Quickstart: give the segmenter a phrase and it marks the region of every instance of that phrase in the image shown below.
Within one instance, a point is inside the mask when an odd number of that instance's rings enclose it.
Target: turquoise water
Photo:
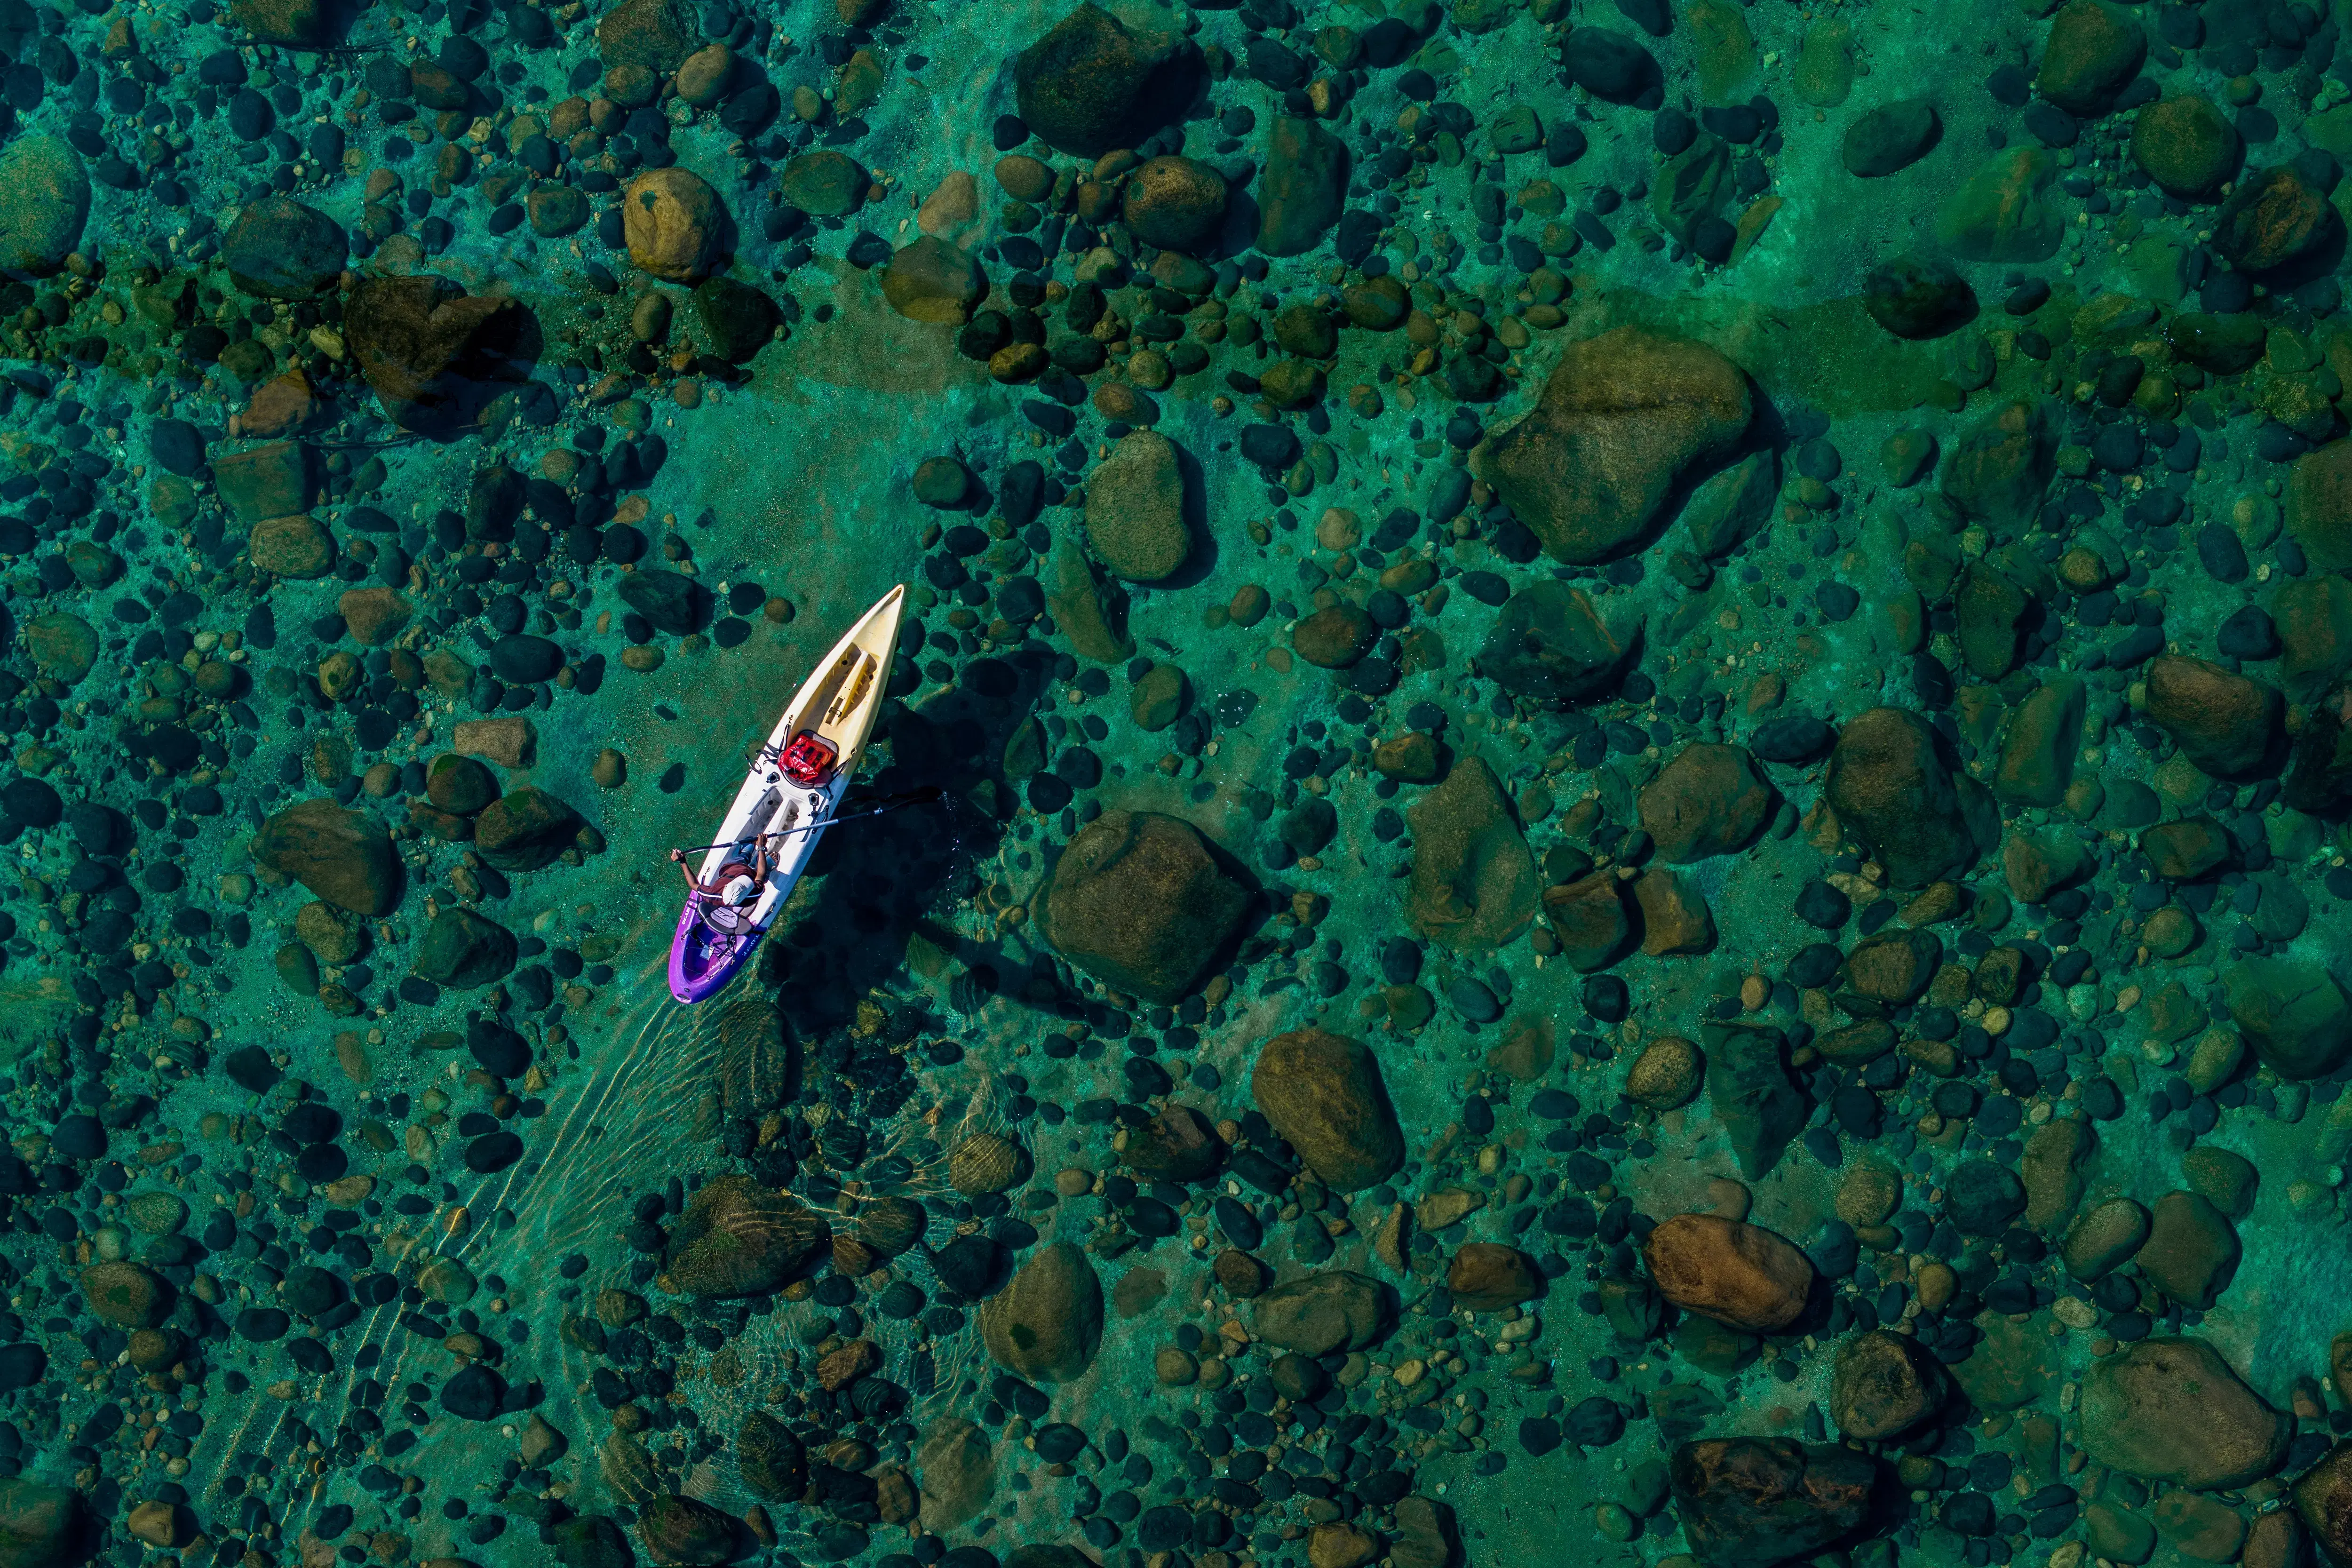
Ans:
[[[0,10],[0,571],[4,976],[0,1564],[857,1563],[889,1568],[1437,1568],[1570,1554],[1613,1564],[2294,1563],[2352,1547],[2335,1487],[2343,1100],[2352,537],[2345,530],[2341,17],[2317,4],[1945,5],[1509,2],[1079,5],[77,5]],[[834,831],[746,973],[696,1008],[667,994],[678,847],[704,843],[782,707],[843,630],[899,583],[910,610],[850,805],[936,785],[943,798]]]

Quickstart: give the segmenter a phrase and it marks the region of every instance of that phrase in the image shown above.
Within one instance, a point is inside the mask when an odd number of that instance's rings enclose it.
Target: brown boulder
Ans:
[[[2134,16],[2100,0],[2074,0],[2057,12],[2046,39],[2035,85],[2042,97],[2071,113],[2090,116],[2104,114],[2137,72],[2147,52],[2145,33]]]
[[[2153,1205],[2149,1234],[2132,1260],[2146,1279],[2166,1296],[2195,1310],[2209,1310],[2233,1277],[2243,1248],[2231,1222],[2206,1197],[2194,1192],[2178,1191],[2165,1194]]]
[[[673,166],[644,172],[631,182],[622,203],[625,243],[632,261],[649,275],[671,282],[697,282],[709,270],[722,238],[728,214],[717,191],[700,177],[681,167]]]
[[[1904,1433],[1934,1415],[1943,1403],[1947,1384],[1940,1363],[1919,1348],[1916,1340],[1884,1330],[1875,1330],[1852,1336],[1840,1345],[1833,1363],[1829,1414],[1847,1437],[1879,1441]]]
[[[711,1181],[694,1194],[668,1237],[665,1271],[671,1289],[704,1298],[734,1298],[769,1294],[830,1255],[831,1232],[826,1221],[788,1194],[761,1187],[745,1175],[729,1174]]]
[[[1633,882],[1634,900],[1641,912],[1643,953],[1650,956],[1696,955],[1712,950],[1717,937],[1712,912],[1695,878],[1688,878],[1662,866],[1646,871]]]
[[[2342,1568],[2352,1563],[2352,1440],[2338,1440],[2318,1462],[2294,1484],[2293,1500],[2296,1512],[2331,1563]]]
[[[1131,233],[1152,247],[1193,253],[1214,241],[1224,220],[1227,200],[1226,180],[1216,169],[1197,160],[1171,155],[1150,158],[1129,175],[1122,192],[1122,216]]]
[[[1405,1143],[1374,1055],[1359,1041],[1311,1027],[1275,1037],[1261,1048],[1252,1074],[1252,1094],[1266,1119],[1326,1184],[1342,1193],[1360,1191],[1387,1179],[1402,1166]]]
[[[1769,1229],[1712,1214],[1682,1214],[1658,1224],[1643,1247],[1644,1258],[1662,1295],[1675,1305],[1747,1332],[1769,1333],[1784,1328],[1802,1312],[1813,1278],[1812,1265],[1795,1246]]]
[[[2270,607],[2280,638],[2279,678],[2287,700],[2309,705],[2319,700],[2332,684],[2352,666],[2352,580],[2332,574],[2301,578],[2282,585]]]
[[[2262,770],[2273,758],[2284,736],[2284,699],[2276,689],[2235,673],[2208,660],[2161,654],[2149,663],[2146,679],[2146,717],[2172,738],[2185,756],[2204,773],[2226,779],[2244,778]]]
[[[2117,1354],[2092,1363],[2082,1377],[2080,1444],[2093,1460],[2143,1480],[2160,1480],[2194,1490],[2231,1489],[2272,1473],[2279,1465],[2294,1429],[2292,1418],[2274,1410],[2243,1383],[2208,1342],[2191,1337],[2158,1337],[2131,1343]]]
[[[88,1504],[77,1489],[45,1484],[30,1478],[13,1476],[0,1479],[0,1568],[64,1568],[88,1560],[93,1526]]]
[[[2143,106],[2134,119],[2130,146],[2134,159],[2166,193],[2188,200],[2208,199],[2238,171],[2243,144],[2234,126],[2208,99],[2193,93],[2168,98]]]
[[[1684,1443],[1674,1451],[1668,1468],[1670,1486],[1691,1551],[1703,1568],[1762,1568],[1811,1555],[1864,1521],[1876,1471],[1867,1456],[1836,1445],[1802,1445],[1782,1438],[1707,1438]]]
[[[2137,845],[2160,879],[2177,881],[2192,880],[2204,877],[2228,863],[2233,853],[2233,843],[2221,825],[2210,816],[2201,815],[2154,826],[2140,833]]]
[[[1387,1321],[1382,1289],[1371,1279],[1351,1271],[1333,1270],[1309,1274],[1260,1294],[1252,1309],[1252,1328],[1259,1338],[1279,1348],[1310,1357],[1366,1348],[1379,1339]]]
[[[2292,469],[2284,500],[2285,530],[2301,545],[2313,570],[2329,573],[2352,571],[2352,439],[2338,439],[2299,458]]]
[[[1091,159],[1117,148],[1133,147],[1189,103],[1201,64],[1200,51],[1179,32],[1131,28],[1090,2],[1077,6],[1015,58],[1013,71],[1017,112],[1033,132],[1060,152]]]
[[[131,1330],[153,1327],[170,1308],[173,1292],[169,1285],[144,1266],[125,1260],[94,1264],[83,1270],[79,1282],[92,1316],[118,1329]]]
[[[1758,773],[1751,754],[1739,746],[1703,742],[1687,744],[1639,792],[1638,805],[1641,826],[1654,839],[1659,858],[1671,864],[1685,864],[1713,856],[1738,852],[1752,840],[1770,815],[1773,792]]]
[[[2336,237],[2343,223],[2325,193],[2309,182],[2294,165],[2282,165],[2248,176],[2222,205],[2213,219],[2214,247],[2240,271],[2257,273],[2275,270],[2316,254]]]
[[[1060,858],[1034,911],[1041,933],[1067,961],[1113,986],[1160,1004],[1176,1003],[1196,985],[1241,923],[1250,895],[1226,871],[1203,837],[1184,820],[1155,813],[1110,810],[1081,830]]]
[[[503,386],[504,353],[516,344],[529,314],[513,298],[468,296],[459,285],[437,275],[362,277],[346,298],[343,331],[348,348],[388,418],[404,429],[439,436],[452,432],[472,422]]]
[[[1824,795],[1846,830],[1869,848],[1896,888],[1919,888],[1967,869],[1979,854],[1953,774],[1937,753],[1935,732],[1920,716],[1905,709],[1879,708],[1865,712],[1844,726],[1830,759]]]
[[[2039,405],[2021,400],[2001,405],[1950,449],[1944,461],[1941,480],[1943,493],[1966,518],[1997,526],[2019,527],[2035,518],[2053,473],[2056,441]]]
[[[1581,973],[1592,973],[1608,967],[1622,955],[1633,933],[1623,883],[1612,869],[1594,872],[1573,882],[1548,888],[1542,895],[1544,910],[1562,958]]]
[[[1293,647],[1302,659],[1321,668],[1342,668],[1354,665],[1377,637],[1377,628],[1364,609],[1343,600],[1302,618],[1293,630]]]
[[[1485,443],[1483,475],[1556,560],[1591,564],[1614,555],[1661,521],[1665,502],[1691,470],[1730,451],[1747,430],[1753,414],[1749,386],[1738,367],[1714,349],[1629,325],[1570,346],[1549,378],[1535,411]]]
[[[1201,1181],[1215,1171],[1223,1152],[1212,1123],[1199,1110],[1184,1106],[1168,1106],[1139,1127],[1129,1129],[1122,1157],[1129,1169],[1153,1180],[1185,1183]]]
[[[1104,1303],[1099,1281],[1084,1251],[1066,1241],[1057,1242],[1034,1255],[980,1310],[980,1328],[989,1352],[1002,1366],[1034,1383],[1066,1383],[1084,1374],[1100,1344]]]
[[[1456,952],[1495,949],[1517,940],[1533,921],[1538,895],[1537,870],[1509,802],[1486,762],[1473,757],[1458,760],[1444,780],[1407,809],[1414,847],[1406,911],[1418,931]]]
[[[1455,1305],[1475,1311],[1498,1311],[1533,1299],[1541,1289],[1542,1277],[1530,1258],[1512,1247],[1475,1241],[1461,1247],[1449,1262],[1445,1282]]]
[[[256,865],[302,885],[320,900],[356,913],[373,916],[388,913],[398,902],[402,886],[402,865],[388,833],[375,817],[341,807],[331,799],[320,798],[299,803],[269,816],[253,838],[252,853]]]

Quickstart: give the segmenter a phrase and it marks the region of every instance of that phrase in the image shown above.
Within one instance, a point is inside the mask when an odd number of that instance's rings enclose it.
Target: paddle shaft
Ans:
[[[881,816],[911,805],[931,803],[942,798],[944,792],[933,785],[893,798],[871,808],[846,816],[835,816],[805,823],[761,837],[767,838],[781,837]],[[679,852],[687,854],[699,853],[729,846],[739,841],[730,840],[701,846],[685,847]]]

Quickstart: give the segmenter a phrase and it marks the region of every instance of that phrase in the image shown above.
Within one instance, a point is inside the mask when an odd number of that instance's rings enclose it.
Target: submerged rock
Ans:
[[[1842,824],[1871,850],[1896,888],[1920,888],[1968,868],[1979,853],[1952,772],[1940,757],[1934,731],[1915,711],[1880,707],[1863,713],[1845,726],[1831,756],[1824,795]]]
[[[54,275],[79,248],[91,204],[90,185],[79,156],[66,142],[47,134],[15,138],[0,153],[0,272],[13,278],[45,278]]]
[[[321,900],[358,914],[374,916],[388,913],[399,900],[403,878],[399,858],[386,831],[374,817],[337,805],[332,800],[313,799],[285,808],[266,820],[253,840],[254,859],[262,868],[299,883]]]
[[[1082,829],[1061,858],[1035,910],[1040,931],[1071,963],[1109,983],[1157,1002],[1175,1002],[1192,990],[1240,925],[1249,894],[1227,871],[1198,832],[1181,819],[1154,813],[1113,810]]]
[[[1534,864],[1509,804],[1491,769],[1478,758],[1458,760],[1443,783],[1423,795],[1408,812],[1415,843],[1407,908],[1416,929],[1456,952],[1491,950],[1516,941],[1534,919],[1538,891]]]
[[[1005,1289],[989,1300],[980,1310],[981,1330],[990,1353],[1002,1366],[1034,1383],[1060,1383],[1080,1378],[1093,1362],[1103,1327],[1103,1307],[1100,1283],[1084,1252],[1066,1241],[1044,1248],[1015,1272]]]
[[[692,1195],[670,1234],[666,1253],[666,1273],[675,1289],[702,1298],[732,1298],[770,1294],[824,1257],[832,1237],[825,1220],[789,1195],[761,1188],[747,1176],[729,1173],[708,1183]]]
[[[1840,1446],[1800,1444],[1781,1438],[1706,1438],[1676,1447],[1668,1465],[1673,1491],[1694,1555],[1705,1568],[1761,1568],[1809,1556],[1860,1525],[1867,1514],[1876,1473],[1869,1458]]]
[[[2274,1471],[2284,1456],[2294,1424],[2246,1385],[2207,1342],[2192,1337],[2157,1337],[2129,1344],[2115,1355],[2094,1362],[2083,1375],[2081,1444],[2095,1461],[2145,1480],[2161,1480],[2198,1491],[2237,1488]]]
[[[1711,1214],[1682,1214],[1660,1222],[1644,1243],[1642,1253],[1661,1294],[1673,1304],[1746,1332],[1770,1332],[1783,1328],[1802,1313],[1814,1275],[1812,1266],[1796,1247],[1770,1230]]]
[[[1089,159],[1117,148],[1132,147],[1186,107],[1200,69],[1200,51],[1178,32],[1132,29],[1097,5],[1081,3],[1014,59],[1013,79],[1019,114],[1029,129],[1058,151]]]
[[[1572,345],[1559,357],[1533,413],[1489,439],[1483,449],[1484,473],[1497,493],[1555,559],[1578,564],[1605,561],[1660,522],[1667,499],[1690,470],[1729,451],[1748,427],[1753,409],[1747,378],[1738,367],[1712,348],[1624,326]]]
[[[1402,1166],[1405,1142],[1375,1057],[1362,1043],[1315,1027],[1276,1036],[1261,1047],[1251,1078],[1252,1095],[1267,1120],[1325,1184],[1339,1192],[1358,1192],[1384,1181]]]

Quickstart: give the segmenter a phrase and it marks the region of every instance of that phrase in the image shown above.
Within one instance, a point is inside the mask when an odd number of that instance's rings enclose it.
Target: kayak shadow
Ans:
[[[853,1022],[862,998],[922,991],[952,1012],[969,1014],[997,994],[1055,1019],[1076,1019],[1087,1014],[1064,967],[1016,926],[995,935],[969,936],[957,930],[959,914],[1010,909],[1052,862],[1046,836],[1024,842],[1011,833],[1014,783],[1001,769],[1006,740],[1034,713],[1049,710],[1057,689],[1053,654],[1034,646],[969,660],[957,685],[888,716],[887,761],[844,804],[845,816],[866,800],[936,786],[943,799],[829,831],[814,854],[803,883],[814,895],[789,909],[770,939],[759,970],[762,984],[780,987],[787,1013],[804,1037]]]

